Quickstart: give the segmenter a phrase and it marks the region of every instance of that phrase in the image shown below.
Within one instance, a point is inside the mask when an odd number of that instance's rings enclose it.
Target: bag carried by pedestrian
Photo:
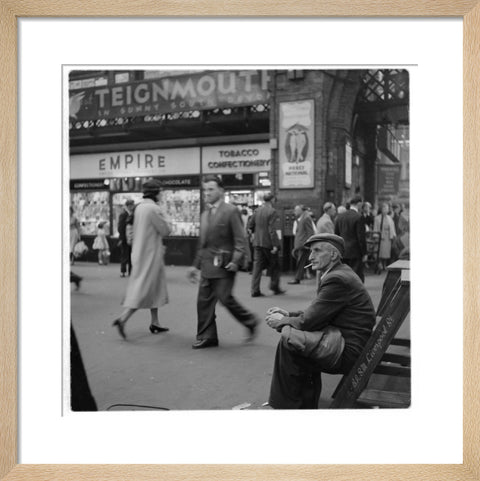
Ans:
[[[73,250],[74,257],[78,259],[87,253],[89,249],[83,241],[80,241],[76,243]]]

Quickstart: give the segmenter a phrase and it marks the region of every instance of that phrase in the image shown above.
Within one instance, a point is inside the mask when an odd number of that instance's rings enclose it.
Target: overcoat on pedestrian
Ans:
[[[168,302],[168,298],[164,260],[164,247],[162,239],[170,233],[171,229],[169,222],[162,212],[161,208],[152,199],[144,199],[137,206],[135,210],[133,227],[132,262],[133,267],[127,288],[123,306],[131,308],[156,308],[160,307]]]
[[[391,255],[392,243],[393,240],[396,236],[395,227],[393,219],[388,215],[383,215],[381,214],[375,217],[374,231],[380,232],[380,239],[379,252],[378,257],[382,259],[390,259]],[[383,222],[381,221],[383,216]]]
[[[303,248],[304,244],[314,233],[314,224],[310,214],[305,210],[298,219],[297,224],[297,228],[295,233],[294,244],[294,250],[297,251]]]
[[[359,213],[352,208],[344,213],[338,215],[335,224],[335,234],[340,236],[344,239],[345,245],[344,259],[353,259],[360,258],[367,253],[366,243],[365,226]]]

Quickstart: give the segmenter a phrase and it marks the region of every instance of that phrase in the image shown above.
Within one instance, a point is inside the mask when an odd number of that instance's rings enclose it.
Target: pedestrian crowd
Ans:
[[[326,201],[317,222],[310,207],[301,204],[294,206],[293,247],[291,254],[295,260],[295,275],[288,285],[300,284],[305,277],[317,275],[316,296],[303,311],[292,312],[285,307],[271,307],[264,317],[266,324],[280,334],[275,357],[268,405],[277,409],[314,409],[318,404],[321,388],[321,373],[348,373],[368,340],[375,324],[375,311],[364,283],[364,269],[373,260],[376,273],[384,270],[390,261],[409,257],[409,222],[404,208],[398,204],[382,203],[377,209],[356,194],[345,206]],[[282,244],[282,229],[273,194],[264,195],[264,203],[251,214],[224,201],[224,185],[219,177],[211,175],[202,179],[206,206],[201,215],[198,247],[194,262],[187,272],[187,279],[198,284],[196,337],[192,345],[193,349],[218,347],[216,306],[219,301],[245,329],[247,342],[254,341],[262,319],[250,307],[240,303],[233,293],[236,275],[240,269],[251,270],[251,297],[265,296],[260,288],[263,272],[269,277],[269,288],[276,297],[286,293],[280,283],[280,256]],[[122,339],[127,339],[126,324],[137,309],[147,309],[151,312],[149,329],[152,335],[169,331],[159,320],[159,308],[168,303],[163,240],[172,230],[172,224],[159,201],[161,186],[155,179],[143,183],[143,199],[136,206],[132,200],[127,200],[118,221],[119,245],[121,252],[120,276],[128,278],[121,315],[112,322]],[[99,222],[93,248],[98,250],[98,264],[108,264],[109,246],[103,223]],[[80,241],[79,224],[71,209],[70,213],[71,257],[76,242]],[[71,272],[71,281],[79,285],[80,281]]]

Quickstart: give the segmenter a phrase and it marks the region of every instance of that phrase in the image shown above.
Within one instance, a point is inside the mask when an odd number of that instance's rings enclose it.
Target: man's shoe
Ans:
[[[291,280],[293,281],[289,281],[288,284],[293,285],[300,284],[300,281],[298,280]]]
[[[251,297],[264,297],[265,295],[261,292],[255,292],[251,294]]]
[[[192,344],[192,349],[199,349],[211,347],[217,347],[219,343],[218,344],[218,339],[200,339],[202,340],[198,340]]]
[[[285,293],[287,291],[280,289],[275,289],[274,291],[273,289],[273,294],[276,295],[281,295]]]

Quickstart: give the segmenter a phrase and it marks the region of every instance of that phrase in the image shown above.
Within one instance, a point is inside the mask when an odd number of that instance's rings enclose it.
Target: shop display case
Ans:
[[[225,193],[225,201],[230,204],[246,206],[259,205],[263,203],[263,196],[270,190],[227,190]]]
[[[173,229],[170,236],[195,237],[199,237],[200,213],[200,191],[197,189],[176,190],[162,190],[160,194],[159,204],[165,209],[173,225]]]
[[[106,222],[104,228],[108,236],[111,234],[110,218],[109,191],[84,191],[71,193],[71,205],[78,220],[79,220],[81,228],[81,235],[97,235],[97,226],[100,221]]]

